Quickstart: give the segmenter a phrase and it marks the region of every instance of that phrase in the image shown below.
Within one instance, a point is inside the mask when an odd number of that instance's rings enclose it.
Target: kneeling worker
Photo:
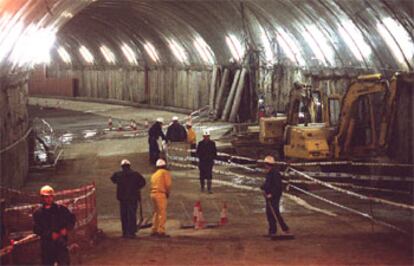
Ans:
[[[165,233],[165,227],[167,216],[167,201],[169,197],[171,188],[172,180],[170,172],[166,168],[166,161],[162,159],[158,159],[156,163],[157,170],[151,177],[151,186],[150,195],[153,205],[154,211],[152,232],[151,236],[163,238],[170,236]]]

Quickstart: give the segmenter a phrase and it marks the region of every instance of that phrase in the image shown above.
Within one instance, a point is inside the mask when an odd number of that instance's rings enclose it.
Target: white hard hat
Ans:
[[[156,162],[156,167],[161,167],[166,165],[166,163],[164,159],[158,159]]]
[[[49,196],[54,195],[54,190],[51,186],[47,185],[43,186],[40,190],[40,195],[45,196]]]
[[[155,120],[160,123],[164,123],[164,119],[161,117],[159,117]]]
[[[206,128],[203,132],[203,136],[210,136],[210,131],[207,129]]]
[[[264,162],[268,164],[275,164],[275,160],[274,157],[269,155],[268,157],[267,155],[264,159]]]
[[[173,116],[172,119],[174,121],[178,121],[178,117],[177,116]]]
[[[258,101],[259,103],[263,103],[265,101],[263,99],[259,99]]]
[[[130,161],[126,159],[123,159],[121,162],[121,166],[128,165],[130,165]]]

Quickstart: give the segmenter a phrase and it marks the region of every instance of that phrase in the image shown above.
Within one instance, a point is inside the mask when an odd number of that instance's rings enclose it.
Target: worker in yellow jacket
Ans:
[[[167,199],[169,198],[172,181],[171,174],[166,168],[166,161],[163,159],[158,159],[156,162],[157,171],[151,176],[151,188],[150,195],[153,205],[154,211],[152,232],[151,236],[163,238],[170,236],[165,233],[165,227],[167,216]]]
[[[191,122],[187,122],[186,124],[187,134],[187,143],[190,144],[190,148],[191,150],[195,150],[196,149],[196,134],[194,130],[192,128],[192,124]],[[193,151],[190,153],[191,157],[195,157],[195,151],[193,153]]]

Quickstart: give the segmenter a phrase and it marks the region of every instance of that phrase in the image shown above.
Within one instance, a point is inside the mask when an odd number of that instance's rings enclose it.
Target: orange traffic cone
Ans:
[[[109,118],[108,121],[108,126],[109,130],[112,130],[113,125],[112,118]]]
[[[227,206],[226,202],[224,202],[223,207],[220,214],[220,220],[219,224],[222,225],[224,225],[228,223],[227,210]]]
[[[205,220],[203,216],[201,205],[202,204],[200,204],[198,213],[196,221],[194,228],[196,229],[200,229],[204,228],[205,224]]]
[[[200,201],[197,201],[194,206],[193,211],[193,221],[194,225],[196,224],[198,217],[197,219],[198,215],[198,212],[199,214],[201,204]]]
[[[118,125],[118,131],[123,131],[123,127],[121,122],[119,122]]]

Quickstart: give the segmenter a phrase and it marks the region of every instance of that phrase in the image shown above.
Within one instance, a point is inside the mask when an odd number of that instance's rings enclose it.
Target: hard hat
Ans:
[[[264,162],[268,164],[274,164],[276,163],[274,157],[269,155],[270,156],[267,156],[264,158]]]
[[[130,161],[126,159],[123,159],[121,162],[121,166],[128,165],[130,165]]]
[[[173,116],[172,119],[172,121],[178,121],[178,117],[177,116]]]
[[[164,159],[158,159],[156,162],[156,167],[161,167],[166,165],[166,163]]]
[[[263,99],[259,99],[258,102],[260,103],[264,103],[264,100]]]
[[[54,195],[54,189],[50,186],[48,185],[43,186],[40,190],[40,195],[45,196],[50,196]]]
[[[162,117],[158,117],[156,120],[156,122],[163,123],[164,123],[164,119]]]
[[[203,132],[203,136],[210,136],[210,131],[207,129],[206,128]]]

